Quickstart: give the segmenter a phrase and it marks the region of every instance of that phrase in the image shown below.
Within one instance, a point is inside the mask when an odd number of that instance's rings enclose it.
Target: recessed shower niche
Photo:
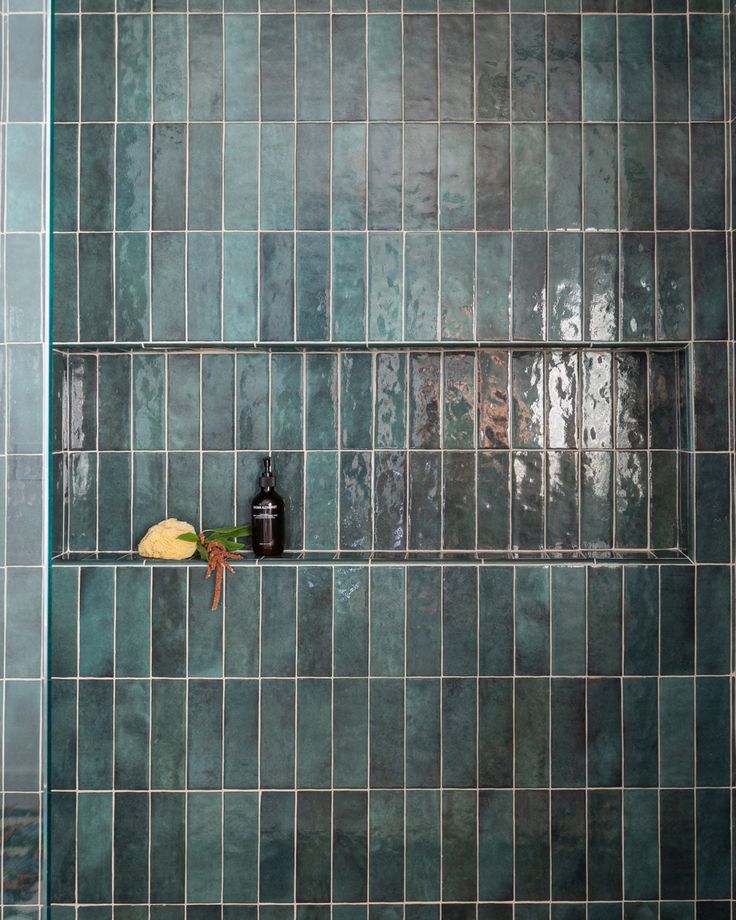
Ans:
[[[54,434],[55,554],[131,553],[149,525],[165,517],[180,517],[201,528],[246,521],[263,454],[272,452],[287,510],[287,548],[291,553],[402,554],[488,554],[488,558],[593,555],[603,558],[672,558],[689,554],[690,453],[688,348],[671,347],[444,347],[375,349],[311,348],[60,350],[54,353],[55,430]]]

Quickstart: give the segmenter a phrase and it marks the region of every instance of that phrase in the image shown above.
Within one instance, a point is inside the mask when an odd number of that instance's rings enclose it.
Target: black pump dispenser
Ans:
[[[284,502],[275,490],[275,477],[272,467],[272,459],[269,455],[263,459],[264,468],[260,478],[260,491],[254,498],[252,504],[252,545],[255,556],[280,556],[284,550]]]

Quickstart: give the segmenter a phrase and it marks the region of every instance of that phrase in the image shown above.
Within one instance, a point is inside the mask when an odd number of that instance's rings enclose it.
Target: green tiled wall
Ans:
[[[224,613],[209,612],[210,587],[198,566],[62,566],[55,571],[51,868],[55,901],[95,915],[151,916],[173,918],[230,916],[303,917],[500,917],[551,916],[651,916],[728,918],[731,906],[730,599],[728,566],[356,566],[336,565],[241,566],[227,579]]]
[[[51,894],[58,920],[732,920],[733,879],[732,374],[728,54],[730,19],[709,0],[367,0],[58,0],[55,23],[55,549],[79,554],[56,565],[52,631]],[[227,580],[223,613],[212,614],[200,565],[144,565],[127,554],[149,522],[173,512],[198,523],[247,513],[256,459],[273,449],[289,505],[292,547],[312,555],[274,565],[240,564]],[[540,555],[562,549],[646,549],[647,564],[494,563],[471,554],[520,547]],[[588,548],[583,511],[591,494],[598,499],[587,518],[601,532]],[[687,557],[664,565],[650,551],[675,546]],[[436,561],[447,549],[466,550],[464,565]],[[592,456],[617,476],[588,476]],[[592,363],[610,369],[597,384],[585,379]],[[491,371],[506,361],[512,374],[498,382]],[[402,556],[427,549],[430,565]],[[675,455],[679,488],[667,486]]]
[[[45,519],[47,451],[44,405],[48,392],[47,270],[48,214],[45,198],[49,113],[45,95],[49,6],[42,0],[1,0],[0,7],[0,167],[2,190],[0,197],[0,920],[41,920],[45,904],[43,863],[45,687],[45,592],[47,549]]]
[[[605,550],[630,551],[690,551],[691,410],[687,350],[495,350],[290,352],[57,353],[56,365],[57,416],[69,421],[57,431],[55,460],[60,477],[68,480],[68,502],[58,506],[55,552],[131,552],[150,525],[170,515],[192,522],[199,528],[248,520],[264,453],[273,453],[279,488],[287,503],[286,549],[320,551],[545,551]],[[708,400],[725,391],[725,380],[707,371]],[[714,423],[710,437],[728,438]],[[721,352],[705,345],[708,359]]]

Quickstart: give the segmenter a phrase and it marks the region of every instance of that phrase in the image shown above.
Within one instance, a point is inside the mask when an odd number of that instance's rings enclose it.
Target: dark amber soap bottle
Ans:
[[[260,478],[260,491],[254,498],[252,504],[252,544],[255,555],[260,557],[267,556],[279,556],[283,554],[284,548],[284,502],[275,490],[275,476],[272,469],[270,456],[263,459],[264,470]]]

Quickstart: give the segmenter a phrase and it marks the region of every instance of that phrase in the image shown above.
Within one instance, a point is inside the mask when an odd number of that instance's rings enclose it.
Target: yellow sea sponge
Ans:
[[[185,533],[197,533],[191,524],[172,517],[150,527],[140,542],[137,550],[142,557],[173,560],[182,560],[192,557],[196,551],[196,542],[178,540],[178,535]]]

